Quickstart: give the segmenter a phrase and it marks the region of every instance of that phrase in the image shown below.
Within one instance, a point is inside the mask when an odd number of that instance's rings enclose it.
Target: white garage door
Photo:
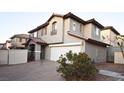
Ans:
[[[51,47],[51,53],[50,57],[51,55],[50,59],[54,61],[57,61],[61,55],[61,54],[65,54],[71,50],[72,50],[73,53],[77,53],[81,52],[81,46],[66,46],[62,47],[58,46],[60,47]]]

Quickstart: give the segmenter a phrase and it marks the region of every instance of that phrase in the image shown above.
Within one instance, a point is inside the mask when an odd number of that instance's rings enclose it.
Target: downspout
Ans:
[[[65,27],[64,23],[65,21],[63,17],[63,23],[62,32],[63,30],[62,34],[63,32],[62,41],[64,44],[64,28],[65,30],[64,25]]]

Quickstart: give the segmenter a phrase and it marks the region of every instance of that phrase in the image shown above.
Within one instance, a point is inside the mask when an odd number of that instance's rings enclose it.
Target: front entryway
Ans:
[[[36,60],[35,59],[35,44],[31,44],[29,45],[28,56],[28,62]]]
[[[40,60],[45,59],[45,45],[41,45],[41,50],[40,59],[42,59]]]

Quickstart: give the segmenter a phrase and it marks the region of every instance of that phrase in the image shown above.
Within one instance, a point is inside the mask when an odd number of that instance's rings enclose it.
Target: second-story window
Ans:
[[[47,35],[47,27],[46,27],[42,29],[41,32],[41,36],[46,35]]]
[[[19,42],[22,42],[22,38],[19,38]]]
[[[43,36],[43,29],[41,29],[41,36]]]
[[[52,31],[56,31],[57,29],[57,22],[53,22],[52,25]]]
[[[52,23],[52,28],[51,35],[53,35],[57,34],[57,22],[56,21]]]
[[[34,37],[37,37],[37,32],[34,32]]]
[[[77,23],[73,22],[73,26],[72,27],[73,31],[76,31],[76,24]]]
[[[97,27],[95,27],[95,35],[98,36],[100,35],[100,29]]]

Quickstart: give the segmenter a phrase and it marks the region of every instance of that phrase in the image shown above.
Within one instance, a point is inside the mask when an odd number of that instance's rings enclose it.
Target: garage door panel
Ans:
[[[71,50],[73,51],[71,52],[78,53],[81,51],[81,46],[69,46],[67,47],[51,47],[51,58],[50,59],[54,61],[57,61],[61,55],[65,54]]]

